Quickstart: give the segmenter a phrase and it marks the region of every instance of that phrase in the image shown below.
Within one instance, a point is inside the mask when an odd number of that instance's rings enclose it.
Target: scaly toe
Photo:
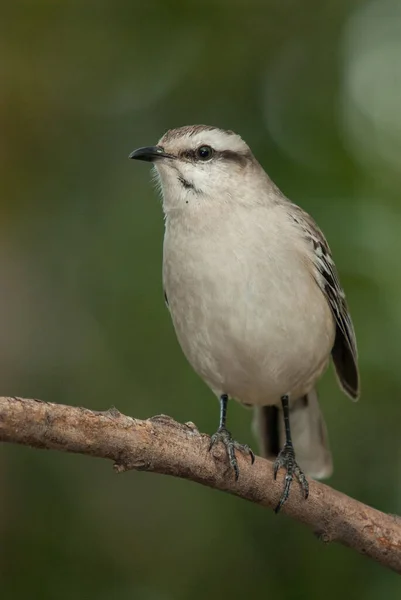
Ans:
[[[275,509],[275,513],[277,514],[288,499],[292,482],[295,476],[301,486],[304,494],[304,498],[307,499],[309,494],[309,485],[306,476],[300,468],[295,459],[295,454],[292,446],[287,446],[286,444],[279,454],[274,464],[274,479],[276,479],[278,471],[283,467],[285,467],[287,471],[285,479],[284,489],[278,504]]]
[[[236,482],[239,477],[239,468],[235,453],[235,450],[247,455],[250,456],[252,465],[254,463],[255,457],[254,453],[248,445],[239,443],[233,439],[230,432],[224,428],[220,428],[211,438],[209,448],[209,452],[214,445],[220,441],[224,444],[231,467],[234,471]]]

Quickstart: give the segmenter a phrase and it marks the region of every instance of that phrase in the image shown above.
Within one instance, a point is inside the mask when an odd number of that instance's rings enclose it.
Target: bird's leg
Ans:
[[[274,511],[278,513],[288,498],[289,496],[290,489],[294,476],[297,478],[303,490],[305,499],[308,497],[309,491],[309,487],[308,482],[303,472],[298,465],[295,459],[295,453],[291,437],[289,414],[289,399],[288,395],[284,395],[281,399],[282,404],[285,428],[285,436],[286,440],[283,448],[278,455],[274,465],[274,479],[275,479],[280,468],[285,467],[287,471],[284,489],[279,502]]]
[[[239,474],[239,470],[237,460],[235,454],[235,449],[251,457],[251,463],[253,464],[255,459],[255,455],[249,446],[245,444],[240,444],[232,438],[231,434],[226,427],[226,422],[228,397],[225,393],[220,398],[220,418],[219,427],[216,433],[211,438],[209,448],[209,452],[215,444],[220,441],[225,445],[230,464],[234,471],[236,480],[238,480]]]

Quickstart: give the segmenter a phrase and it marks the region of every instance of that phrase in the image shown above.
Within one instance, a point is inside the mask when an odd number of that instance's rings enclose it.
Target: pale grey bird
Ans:
[[[253,155],[245,142],[234,132],[197,124],[168,131],[155,146],[140,148],[131,153],[130,158],[153,162],[160,182],[165,218],[163,277],[165,296],[179,342],[188,361],[220,400],[220,424],[210,443],[223,442],[237,479],[239,474],[235,449],[255,457],[249,447],[236,443],[226,427],[227,404],[229,397],[254,408],[263,454],[268,457],[275,456],[274,477],[282,466],[287,470],[284,490],[275,512],[280,509],[288,497],[293,477],[298,478],[306,499],[309,488],[303,471],[316,478],[328,477],[333,469],[324,420],[319,407],[315,386],[332,356],[340,386],[355,401],[359,394],[356,339],[350,316],[329,247],[322,233],[310,216],[286,198],[271,180]]]

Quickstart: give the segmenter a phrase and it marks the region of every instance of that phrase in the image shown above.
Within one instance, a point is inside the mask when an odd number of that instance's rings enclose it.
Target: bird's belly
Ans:
[[[183,270],[168,273],[165,282],[169,305],[178,340],[187,358],[195,370],[217,395],[224,393],[246,404],[266,405],[279,403],[281,395],[288,394],[295,399],[309,391],[326,366],[334,341],[334,327],[330,309],[320,290],[307,271],[290,278],[281,272],[272,272],[268,265],[262,270],[253,271],[240,264],[236,273],[231,264],[229,272],[215,265],[213,269]]]

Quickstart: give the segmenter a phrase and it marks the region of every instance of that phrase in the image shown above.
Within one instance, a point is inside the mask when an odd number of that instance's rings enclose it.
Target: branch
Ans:
[[[143,421],[124,416],[115,409],[103,412],[27,399],[6,397],[0,397],[0,441],[20,444],[45,449],[59,450],[114,460],[114,469],[118,472],[134,469],[166,474],[194,481],[213,488],[225,491],[265,507],[273,508],[277,503],[282,490],[284,474],[279,473],[276,483],[272,478],[273,467],[270,461],[257,457],[253,467],[243,455],[238,456],[240,475],[238,483],[228,468],[224,449],[218,445],[209,453],[209,436],[200,433],[192,423],[182,425],[163,415]],[[359,502],[323,484],[310,480],[310,497],[306,502],[295,484],[283,512],[312,528],[319,538],[326,542],[336,541],[372,558],[381,564],[401,574],[401,518],[383,513]]]

